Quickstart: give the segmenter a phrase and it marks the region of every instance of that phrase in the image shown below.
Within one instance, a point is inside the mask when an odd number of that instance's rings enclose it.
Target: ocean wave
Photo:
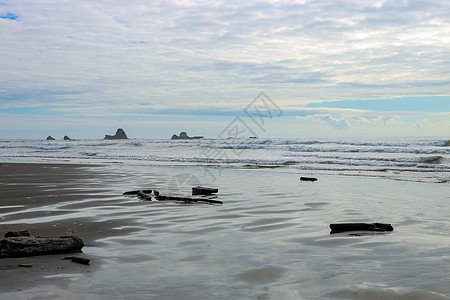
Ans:
[[[428,157],[421,157],[420,160],[425,163],[430,164],[439,164],[443,162],[444,158],[441,156],[430,156]]]
[[[446,169],[450,172],[450,167],[437,163],[442,161],[443,157],[413,158],[382,158],[360,157],[330,156],[311,155],[304,157],[297,157],[302,159],[296,160],[288,159],[295,156],[286,155],[287,159],[265,159],[233,158],[185,157],[178,157],[151,155],[122,155],[93,152],[80,152],[81,156],[47,156],[47,158],[72,158],[97,159],[115,161],[113,160],[134,161],[163,162],[182,163],[205,164],[217,166],[235,164],[255,168],[274,168],[283,167],[288,168],[306,165],[321,165],[349,167],[354,166],[381,167],[399,167],[408,169],[415,168],[430,168],[438,170]]]
[[[285,157],[308,158],[333,159],[338,160],[361,161],[374,161],[387,162],[410,163],[417,163],[426,162],[428,157],[384,157],[360,156],[353,156],[331,155],[309,154],[287,153],[282,154]],[[434,160],[435,157],[439,157],[441,159],[440,162],[442,162],[443,158],[442,156],[432,156],[430,160]]]
[[[98,143],[94,143],[76,142],[69,141],[67,142],[59,142],[55,143],[49,142],[42,142],[38,145],[34,144],[35,145],[25,144],[0,145],[0,148],[7,149],[30,149],[49,150],[66,149],[80,147],[96,147],[109,146],[114,144],[112,143],[108,143],[102,142]]]
[[[267,145],[251,144],[226,144],[224,145],[200,145],[201,147],[215,149],[234,149],[238,150],[247,149],[270,149],[274,147],[268,147]]]
[[[136,147],[140,147],[144,146],[144,143],[136,141],[132,141],[126,144],[128,144],[128,145]]]
[[[302,147],[292,147],[292,146],[287,149],[293,152],[335,152],[352,153],[350,152],[357,153],[402,153],[425,154],[450,154],[450,149],[442,148],[410,148],[406,147],[402,148],[398,147],[393,147],[359,148],[324,148]]]
[[[112,142],[90,142],[82,141],[70,140],[72,141],[54,142],[42,142],[42,144],[50,146],[57,146],[76,147],[97,147],[110,146],[116,144]]]
[[[393,141],[353,141],[331,140],[323,140],[325,141],[314,140],[281,139],[204,139],[199,141],[200,144],[212,144],[219,145],[224,144],[231,145],[229,144],[242,145],[254,145],[258,144],[263,145],[312,145],[316,144],[321,145],[342,145],[346,146],[369,147],[432,147],[443,146],[446,142],[441,140],[425,141],[407,141],[403,142]]]

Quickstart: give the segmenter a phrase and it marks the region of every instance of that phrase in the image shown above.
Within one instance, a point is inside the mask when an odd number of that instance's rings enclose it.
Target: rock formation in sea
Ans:
[[[73,140],[71,138],[66,135],[65,135],[63,139],[66,140]]]
[[[55,140],[55,138],[54,138],[50,135],[45,139],[48,140]]]
[[[127,135],[126,134],[122,128],[118,128],[115,134],[116,135],[110,136],[112,135],[105,135],[105,138],[103,139],[128,139]]]
[[[190,138],[187,134],[186,132],[180,132],[179,139],[190,139]]]
[[[183,139],[199,139],[203,138],[203,136],[199,136],[189,137],[186,132],[180,132],[180,134],[178,135],[174,134],[174,136],[173,134],[171,138],[172,140]]]

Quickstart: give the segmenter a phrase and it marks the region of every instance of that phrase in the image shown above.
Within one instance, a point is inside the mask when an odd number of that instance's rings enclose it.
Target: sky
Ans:
[[[254,136],[269,137],[450,136],[450,2],[446,0],[346,1],[339,0],[265,1],[152,1],[137,0],[54,1],[0,0],[0,138],[44,138],[50,135],[60,139],[65,135],[75,138],[101,138],[121,127],[132,137],[170,138],[172,134],[186,131],[191,135],[217,137],[237,119]]]

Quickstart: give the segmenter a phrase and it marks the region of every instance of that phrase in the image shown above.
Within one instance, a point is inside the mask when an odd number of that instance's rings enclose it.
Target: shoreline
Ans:
[[[426,170],[422,169],[412,170],[405,170],[392,168],[390,169],[381,169],[365,170],[364,173],[355,169],[342,170],[307,168],[293,168],[276,165],[252,166],[228,164],[227,165],[206,163],[194,164],[190,162],[175,164],[173,162],[153,161],[146,161],[143,163],[140,161],[122,160],[116,161],[105,161],[99,160],[91,162],[87,161],[57,161],[49,162],[44,160],[40,161],[16,161],[0,160],[0,165],[4,164],[59,165],[93,167],[120,167],[131,168],[135,167],[140,168],[149,168],[154,167],[159,169],[164,168],[176,169],[185,168],[191,169],[202,168],[205,173],[215,173],[220,174],[221,170],[255,171],[275,173],[294,174],[300,176],[304,175],[309,176],[338,176],[360,178],[369,178],[387,180],[421,183],[450,184],[450,176],[446,170]],[[426,176],[434,173],[434,176]]]

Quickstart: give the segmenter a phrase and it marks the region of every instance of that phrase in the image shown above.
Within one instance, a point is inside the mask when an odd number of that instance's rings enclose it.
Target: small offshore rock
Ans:
[[[48,140],[55,140],[55,138],[54,138],[50,135],[45,139]]]
[[[188,136],[189,135],[185,132],[180,132],[180,134],[179,135],[173,134],[171,138],[171,140],[176,140],[181,139],[185,140],[190,139],[201,139],[204,137],[202,136],[196,136],[192,137]]]
[[[63,139],[66,140],[73,140],[71,138],[66,135],[65,135]]]

